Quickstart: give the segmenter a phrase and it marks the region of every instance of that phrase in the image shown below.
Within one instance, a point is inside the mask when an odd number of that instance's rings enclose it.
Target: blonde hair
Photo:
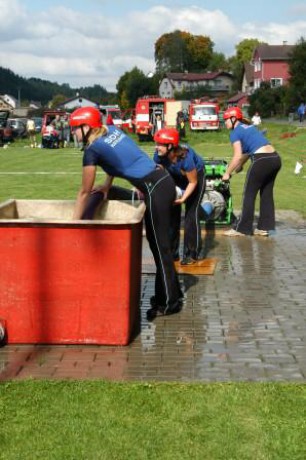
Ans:
[[[252,125],[253,124],[251,120],[247,118],[244,117],[240,120],[238,121],[240,121],[244,124],[248,125]]]
[[[102,125],[101,127],[91,129],[88,138],[87,145],[89,145],[93,143],[97,138],[103,136],[107,134],[108,130],[106,126]]]

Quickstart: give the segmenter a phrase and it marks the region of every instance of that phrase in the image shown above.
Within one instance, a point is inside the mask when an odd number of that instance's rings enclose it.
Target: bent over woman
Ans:
[[[274,183],[277,175],[281,167],[281,158],[269,141],[254,125],[250,125],[244,122],[242,112],[239,107],[231,107],[225,111],[223,115],[226,127],[230,132],[230,139],[233,149],[233,157],[222,179],[226,181],[229,180],[233,172],[241,170],[244,163],[250,158],[251,164],[247,172],[244,188],[241,214],[236,224],[236,227],[223,233],[227,236],[240,236],[256,234],[263,236],[269,236],[269,232],[275,229],[275,210],[273,194]],[[253,225],[255,206],[255,201],[259,191],[260,197],[260,203],[259,216],[257,228],[253,231]]]
[[[191,265],[201,258],[200,254],[202,247],[201,229],[200,222],[200,208],[206,186],[204,161],[189,145],[179,145],[179,134],[177,130],[172,128],[165,128],[158,131],[154,136],[154,140],[156,144],[156,150],[154,156],[154,161],[158,164],[162,165],[170,173],[174,180],[176,185],[182,190],[182,196],[175,200],[175,205],[172,212],[172,249],[174,260],[179,259],[179,241],[182,203],[185,205],[184,240],[183,253],[183,257],[181,261],[181,265]]]
[[[83,143],[84,147],[82,185],[78,193],[73,218],[81,220],[95,183],[97,165],[106,172],[106,181],[97,189],[106,197],[115,177],[121,177],[127,180],[143,193],[146,207],[145,216],[146,234],[156,265],[155,294],[151,300],[152,307],[147,314],[149,320],[153,319],[158,313],[166,315],[180,311],[182,294],[172,257],[169,234],[171,209],[175,198],[175,185],[171,177],[165,170],[156,167],[155,163],[139,148],[137,144],[122,131],[112,125],[107,127],[102,125],[100,110],[92,107],[85,107],[74,110],[70,118],[70,124],[79,141]]]

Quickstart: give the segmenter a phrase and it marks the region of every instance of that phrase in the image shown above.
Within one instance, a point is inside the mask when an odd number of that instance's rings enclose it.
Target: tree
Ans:
[[[302,102],[306,102],[306,77],[305,79],[306,71],[306,43],[305,38],[301,37],[293,49],[289,63],[289,70],[290,78],[289,80],[288,103],[296,107]]]
[[[155,43],[155,60],[157,72],[158,73],[162,74],[166,72],[204,72],[208,69],[210,61],[212,57],[214,44],[208,36],[196,36],[189,33],[176,30],[176,31],[162,35]]]
[[[230,71],[230,68],[229,61],[225,56],[223,53],[213,53],[210,61],[209,70],[212,71],[217,71],[221,69],[224,71]]]
[[[158,89],[158,81],[156,75],[151,78],[147,76],[140,70],[136,66],[130,71],[125,73],[119,80],[116,87],[118,94],[118,99],[120,107],[124,109],[127,109],[135,106],[137,99],[145,95],[156,94]]]
[[[245,39],[240,42],[235,46],[236,52],[236,57],[238,61],[242,63],[249,62],[250,62],[255,48],[259,45],[264,43],[255,38],[248,38],[250,39]]]
[[[59,105],[63,103],[67,100],[67,97],[65,95],[61,94],[56,94],[58,95],[55,95],[49,105],[51,109],[52,108],[56,108]]]
[[[249,96],[250,107],[249,110],[249,114],[253,115],[257,110],[263,118],[267,118],[276,115],[284,115],[286,112],[286,102],[287,88],[284,86],[273,88],[272,89],[269,82],[262,82],[260,88],[256,89],[253,94]]]

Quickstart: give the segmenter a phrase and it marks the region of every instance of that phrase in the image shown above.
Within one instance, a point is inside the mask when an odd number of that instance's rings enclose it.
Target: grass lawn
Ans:
[[[0,202],[9,198],[24,199],[75,199],[81,178],[82,153],[74,148],[69,148],[56,150],[42,149],[29,149],[27,141],[19,141],[12,144],[6,149],[0,149],[0,177],[1,181],[0,194]],[[294,210],[306,217],[305,190],[305,167],[299,176],[294,174],[295,163],[299,160],[306,160],[306,129],[287,125],[271,124],[267,125],[269,139],[281,154],[283,166],[277,178],[275,188],[275,199],[276,209],[283,210]],[[232,153],[227,130],[223,130],[218,133],[187,133],[187,140],[194,149],[206,159],[219,158],[230,161]],[[231,186],[234,208],[238,210],[241,208],[241,199],[247,166],[245,166],[244,171],[231,179]],[[154,149],[154,143],[142,143],[141,147],[152,156]],[[283,133],[292,132],[298,134],[294,137],[282,138]],[[116,179],[115,184],[130,187],[126,181]],[[98,176],[103,182],[103,172],[99,169]]]
[[[305,385],[267,384],[159,384],[113,383],[97,381],[87,382],[25,381],[3,383],[0,387],[0,408],[1,412],[0,439],[0,458],[4,460],[47,460],[52,459],[111,460],[184,459],[213,460],[304,460],[306,456],[306,389]]]
[[[168,384],[91,381],[43,381],[27,380],[23,381],[0,382],[0,460],[126,460],[168,459],[231,460],[306,460],[306,385],[278,383],[264,384],[256,383]],[[23,199],[75,199],[81,178],[82,153],[73,148],[56,150],[30,149],[25,141],[18,141],[4,149],[0,149],[0,202],[10,198]],[[270,124],[266,126],[269,138],[282,156],[283,167],[277,179],[275,190],[276,208],[280,210],[295,210],[305,217],[305,170],[298,177],[294,173],[296,160],[306,160],[306,130],[283,125]],[[188,143],[206,158],[222,158],[229,161],[232,155],[227,131],[216,133],[188,133]],[[235,209],[240,209],[245,171],[231,178],[231,189]],[[143,143],[142,148],[149,153],[153,154],[153,144]],[[296,137],[281,137],[286,132],[296,132]],[[130,186],[124,181],[115,181],[118,185]],[[103,173],[99,171],[99,177],[103,181]]]

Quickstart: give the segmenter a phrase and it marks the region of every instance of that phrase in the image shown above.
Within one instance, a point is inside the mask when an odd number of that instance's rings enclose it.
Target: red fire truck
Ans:
[[[110,116],[115,126],[121,129],[123,123],[122,119],[122,115],[120,107],[117,105],[100,105],[99,108],[101,112],[105,119],[105,121],[103,118],[103,122],[106,122],[107,117]]]
[[[178,101],[174,99],[164,98],[157,96],[145,96],[138,99],[135,108],[135,131],[138,136],[139,141],[152,140],[155,132],[162,127],[176,127],[177,114],[183,110],[188,108],[189,104],[189,101]]]
[[[219,107],[218,103],[201,99],[196,99],[191,101],[189,108],[189,121],[191,130],[220,130],[219,113]]]

